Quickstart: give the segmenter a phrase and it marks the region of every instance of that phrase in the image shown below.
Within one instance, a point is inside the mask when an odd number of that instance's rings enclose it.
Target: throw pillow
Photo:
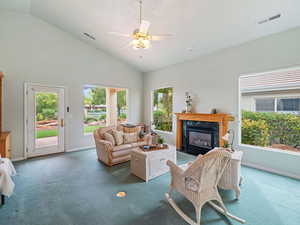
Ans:
[[[124,143],[126,144],[133,143],[138,141],[138,133],[124,133]]]
[[[116,145],[120,145],[123,144],[124,140],[123,142],[123,132],[117,131],[118,130],[113,130],[112,133],[115,140]]]
[[[112,134],[106,132],[105,134],[104,132],[104,139],[107,141],[111,142],[114,147],[116,145],[114,137],[113,138]]]
[[[139,133],[141,131],[141,127],[140,126],[136,126],[134,127],[124,127],[123,129],[125,134],[126,133],[135,133],[135,132]]]

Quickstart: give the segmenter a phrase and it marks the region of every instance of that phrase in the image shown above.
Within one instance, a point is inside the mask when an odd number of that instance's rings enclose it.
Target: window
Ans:
[[[92,133],[95,129],[109,125],[113,125],[127,121],[128,108],[127,103],[127,89],[121,88],[115,88],[96,86],[86,85],[83,90],[84,98],[84,134]]]
[[[259,112],[274,112],[275,106],[275,99],[273,98],[264,98],[260,99],[256,99],[256,111]]]
[[[172,109],[173,107],[173,88],[160,88],[162,89],[157,89],[153,91],[153,93],[152,100],[153,98],[152,107],[152,115],[153,125],[154,129],[158,130],[171,132],[172,130],[172,121],[173,113]]]
[[[256,99],[255,104],[256,112],[273,112],[286,113],[299,114],[300,112],[300,97],[298,98],[281,98],[278,97],[274,98],[266,98]]]
[[[125,89],[121,90],[120,89],[117,93],[117,104],[118,116],[118,120],[121,124],[121,122],[126,122],[127,118],[127,113],[128,109],[127,104],[127,90]]]
[[[278,149],[286,152],[291,151],[300,153],[300,68],[298,69],[292,69],[276,71],[240,77],[240,102],[241,110],[240,114],[241,120],[241,143],[249,145]]]
[[[300,98],[287,98],[285,99],[278,99],[277,102],[277,111],[280,112],[284,112],[299,113],[300,111]]]

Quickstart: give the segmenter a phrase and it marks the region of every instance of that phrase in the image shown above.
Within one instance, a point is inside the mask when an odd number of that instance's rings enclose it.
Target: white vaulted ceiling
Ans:
[[[0,0],[0,10],[2,9],[6,10],[10,10],[19,12],[24,13],[29,13],[30,11],[31,4],[31,0]]]
[[[60,28],[119,58],[124,60],[144,72],[156,70],[167,66],[185,61],[221,49],[236,45],[271,34],[280,32],[300,25],[300,0],[294,0],[143,0],[143,18],[151,22],[150,33],[155,34],[171,33],[175,36],[170,39],[153,43],[152,47],[147,50],[134,50],[127,46],[129,39],[110,35],[107,32],[114,31],[125,33],[131,33],[138,25],[138,0],[31,0],[31,13]],[[258,21],[272,16],[281,13],[281,18],[259,26]],[[83,35],[84,31],[96,37],[95,41],[90,40]]]

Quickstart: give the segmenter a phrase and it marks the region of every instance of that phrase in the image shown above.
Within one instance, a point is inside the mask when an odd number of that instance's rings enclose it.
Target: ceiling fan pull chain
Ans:
[[[139,21],[141,25],[142,21],[142,0],[139,1],[140,7],[140,18],[139,19],[141,20]]]

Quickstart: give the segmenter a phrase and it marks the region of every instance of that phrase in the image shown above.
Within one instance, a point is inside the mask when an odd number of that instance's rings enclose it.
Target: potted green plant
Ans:
[[[163,147],[164,142],[164,138],[160,136],[159,135],[158,142],[159,146],[162,147]]]

